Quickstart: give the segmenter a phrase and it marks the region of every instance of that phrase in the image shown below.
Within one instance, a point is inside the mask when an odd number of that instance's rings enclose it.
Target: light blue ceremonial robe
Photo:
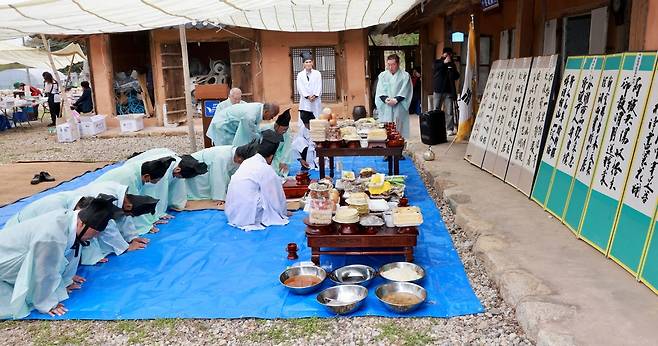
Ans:
[[[263,119],[263,103],[246,103],[232,106],[220,112],[214,116],[207,130],[206,136],[211,139],[215,146],[226,145],[230,145],[237,147],[248,143],[257,138],[260,138],[259,124]]]
[[[228,97],[227,99],[219,103],[218,105],[215,113],[216,115],[223,110],[224,110],[234,105]],[[246,102],[242,100],[238,103],[241,104],[245,104]]]
[[[280,167],[280,163],[286,164],[289,168],[294,161],[292,153],[292,140],[289,129],[283,135],[284,141],[280,143],[271,163],[272,167],[279,176],[284,177],[288,176],[288,172],[283,172]],[[261,131],[265,130],[270,129],[274,131],[274,122],[261,126]]]
[[[156,216],[159,218],[165,215],[168,208],[180,209],[184,209],[187,201],[187,196],[185,179],[177,178],[173,176],[173,171],[177,166],[181,159],[175,152],[167,148],[154,148],[146,151],[126,161],[126,163],[138,164],[140,167],[143,162],[154,160],[170,156],[176,160],[170,164],[170,166],[167,171],[160,181],[156,184],[150,184],[145,186],[144,195],[148,195],[159,200],[156,206]]]
[[[233,161],[235,150],[233,146],[227,145],[225,146],[217,146],[204,149],[192,154],[193,157],[199,161],[207,164],[208,168],[208,173],[184,180],[187,186],[187,200],[225,200],[228,187],[231,177],[240,166]]]
[[[16,214],[6,223],[5,227],[9,227],[28,220],[42,215],[52,210],[59,209],[73,210],[81,198],[87,196],[95,197],[102,193],[118,198],[114,203],[117,207],[122,208],[127,186],[112,182],[104,182],[102,183],[92,183],[75,190],[55,193],[39,199],[29,204]],[[124,238],[124,233],[131,234],[135,232],[133,223],[130,216],[123,216],[117,221],[111,220],[106,229],[98,237],[90,242],[90,246],[84,247],[81,250],[82,265],[94,265],[101,259],[112,253],[119,255],[126,251],[128,247],[127,239]],[[123,233],[120,228],[126,228]]]
[[[0,319],[25,317],[34,309],[46,313],[68,298],[66,287],[72,283],[72,279],[77,270],[79,258],[74,257],[74,251],[70,249],[74,244],[76,233],[78,212],[56,209],[37,217],[4,229],[0,233]]]
[[[400,69],[393,75],[387,70],[380,73],[378,79],[375,97],[375,102],[379,116],[378,118],[380,122],[395,122],[398,130],[404,138],[409,138],[409,105],[411,101],[413,93],[412,85],[409,74],[405,71]],[[404,97],[404,100],[393,106],[389,106],[381,100],[381,96],[385,96],[388,98],[394,98],[398,96]]]
[[[147,193],[148,187],[152,189],[156,184],[149,183],[145,184],[142,182],[141,169],[141,162],[127,162],[120,167],[115,168],[105,173],[96,179],[93,183],[110,182],[115,182],[127,186],[127,193],[137,195],[148,195],[152,197],[157,198]],[[124,239],[131,240],[138,236],[149,232],[154,222],[158,220],[159,216],[148,214],[136,217],[132,217],[134,232],[123,233]],[[127,232],[122,226],[122,232]]]

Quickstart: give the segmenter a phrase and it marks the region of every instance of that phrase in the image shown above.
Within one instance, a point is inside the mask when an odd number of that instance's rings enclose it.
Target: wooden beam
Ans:
[[[533,56],[534,26],[534,10],[535,0],[517,0],[516,25],[516,40],[515,45],[513,48],[513,57],[516,58]]]
[[[196,152],[197,149],[193,115],[194,109],[192,105],[191,84],[191,80],[189,68],[189,62],[187,46],[186,29],[184,24],[179,25],[179,30],[181,50],[183,67],[184,83],[188,129],[188,133],[191,149],[192,152]]]

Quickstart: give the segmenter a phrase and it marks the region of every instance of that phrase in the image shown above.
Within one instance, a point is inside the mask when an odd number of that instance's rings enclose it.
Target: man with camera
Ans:
[[[451,136],[456,134],[455,113],[456,88],[454,82],[461,78],[453,58],[454,54],[452,48],[448,47],[443,48],[442,54],[439,56],[439,47],[437,47],[437,58],[433,65],[433,84],[434,90],[433,97],[435,109],[440,110],[445,105],[446,129]]]

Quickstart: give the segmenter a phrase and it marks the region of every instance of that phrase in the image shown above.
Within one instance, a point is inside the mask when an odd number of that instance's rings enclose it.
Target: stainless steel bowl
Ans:
[[[329,274],[329,278],[335,283],[341,285],[350,285],[355,284],[357,285],[368,286],[373,278],[375,277],[376,273],[373,268],[366,265],[361,265],[358,264],[354,265],[350,265],[339,268],[335,270]]]
[[[307,294],[317,290],[325,279],[327,275],[325,270],[319,267],[315,266],[298,266],[289,268],[282,272],[279,277],[281,284],[289,289],[292,293],[297,294]],[[293,277],[303,275],[315,276],[319,278],[320,282],[314,285],[305,287],[293,287],[285,284],[285,281]]]
[[[359,308],[368,294],[368,290],[364,287],[359,285],[340,285],[331,287],[324,290],[317,295],[317,301],[331,312],[335,314],[347,314],[352,312]]]
[[[398,282],[396,281],[403,282],[418,282],[422,280],[425,276],[425,270],[420,266],[416,264],[409,262],[393,262],[383,265],[379,270],[379,274],[385,279],[391,281]],[[408,270],[416,272],[420,278],[413,280],[395,280],[391,278],[386,276],[386,272],[395,268],[399,268]]]
[[[425,302],[427,295],[426,290],[422,287],[416,284],[405,282],[391,282],[380,286],[376,289],[375,293],[378,299],[390,310],[397,313],[407,313],[416,309]],[[417,303],[413,304],[398,304],[386,301],[383,298],[393,293],[399,293],[397,292],[412,294],[421,300]]]

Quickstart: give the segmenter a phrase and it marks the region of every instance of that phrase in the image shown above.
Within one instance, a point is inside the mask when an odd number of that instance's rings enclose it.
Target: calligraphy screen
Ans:
[[[617,88],[611,106],[609,123],[604,136],[587,202],[585,208],[585,213],[579,233],[580,237],[602,252],[607,254],[612,231],[630,168],[631,161],[639,132],[651,84],[656,57],[656,53],[625,53],[623,60]]]
[[[588,193],[592,180],[595,166],[598,158],[601,144],[608,122],[612,100],[617,84],[623,56],[622,54],[606,55],[603,70],[595,98],[595,102],[591,110],[589,122],[585,135],[584,144],[579,160],[572,189],[567,200],[564,214],[562,220],[572,232],[577,233]]]
[[[547,137],[532,193],[531,198],[544,207],[546,199],[552,180],[554,168],[557,162],[558,154],[562,144],[563,134],[573,102],[575,98],[577,82],[579,78],[582,65],[585,59],[584,57],[569,57],[565,65],[563,76],[552,118],[548,131]]]
[[[472,134],[465,158],[478,167],[481,167],[484,157],[486,147],[487,148],[494,121],[501,99],[503,87],[509,70],[511,72],[511,60],[504,60],[499,63],[498,69],[492,81],[490,98],[489,96],[485,105],[480,105],[476,122],[479,127],[474,139]]]
[[[511,97],[509,111],[505,118],[502,135],[500,142],[498,153],[496,154],[492,172],[494,176],[504,180],[512,151],[520,120],[523,109],[526,106],[524,102],[528,87],[528,81],[531,71],[532,58],[521,58],[516,61],[517,69],[517,77]],[[485,156],[485,164],[487,159]]]
[[[546,209],[561,220],[565,205],[572,187],[577,163],[580,156],[586,133],[591,117],[591,110],[594,103],[603,66],[604,58],[600,56],[592,56],[585,59],[576,90],[576,97],[567,121],[566,130],[562,133],[563,138],[557,164],[547,198]]]
[[[508,71],[502,85],[501,95],[499,101],[499,105],[494,118],[485,153],[482,168],[488,172],[492,171],[496,156],[501,144],[502,135],[505,129],[505,121],[511,109],[515,85],[519,83],[519,75],[523,69],[519,65],[519,59],[510,60]]]
[[[658,88],[653,86],[646,105],[638,139],[632,161],[622,199],[622,203],[610,249],[610,257],[634,274],[639,270],[640,262],[648,236],[653,224],[656,207],[658,203]]]

